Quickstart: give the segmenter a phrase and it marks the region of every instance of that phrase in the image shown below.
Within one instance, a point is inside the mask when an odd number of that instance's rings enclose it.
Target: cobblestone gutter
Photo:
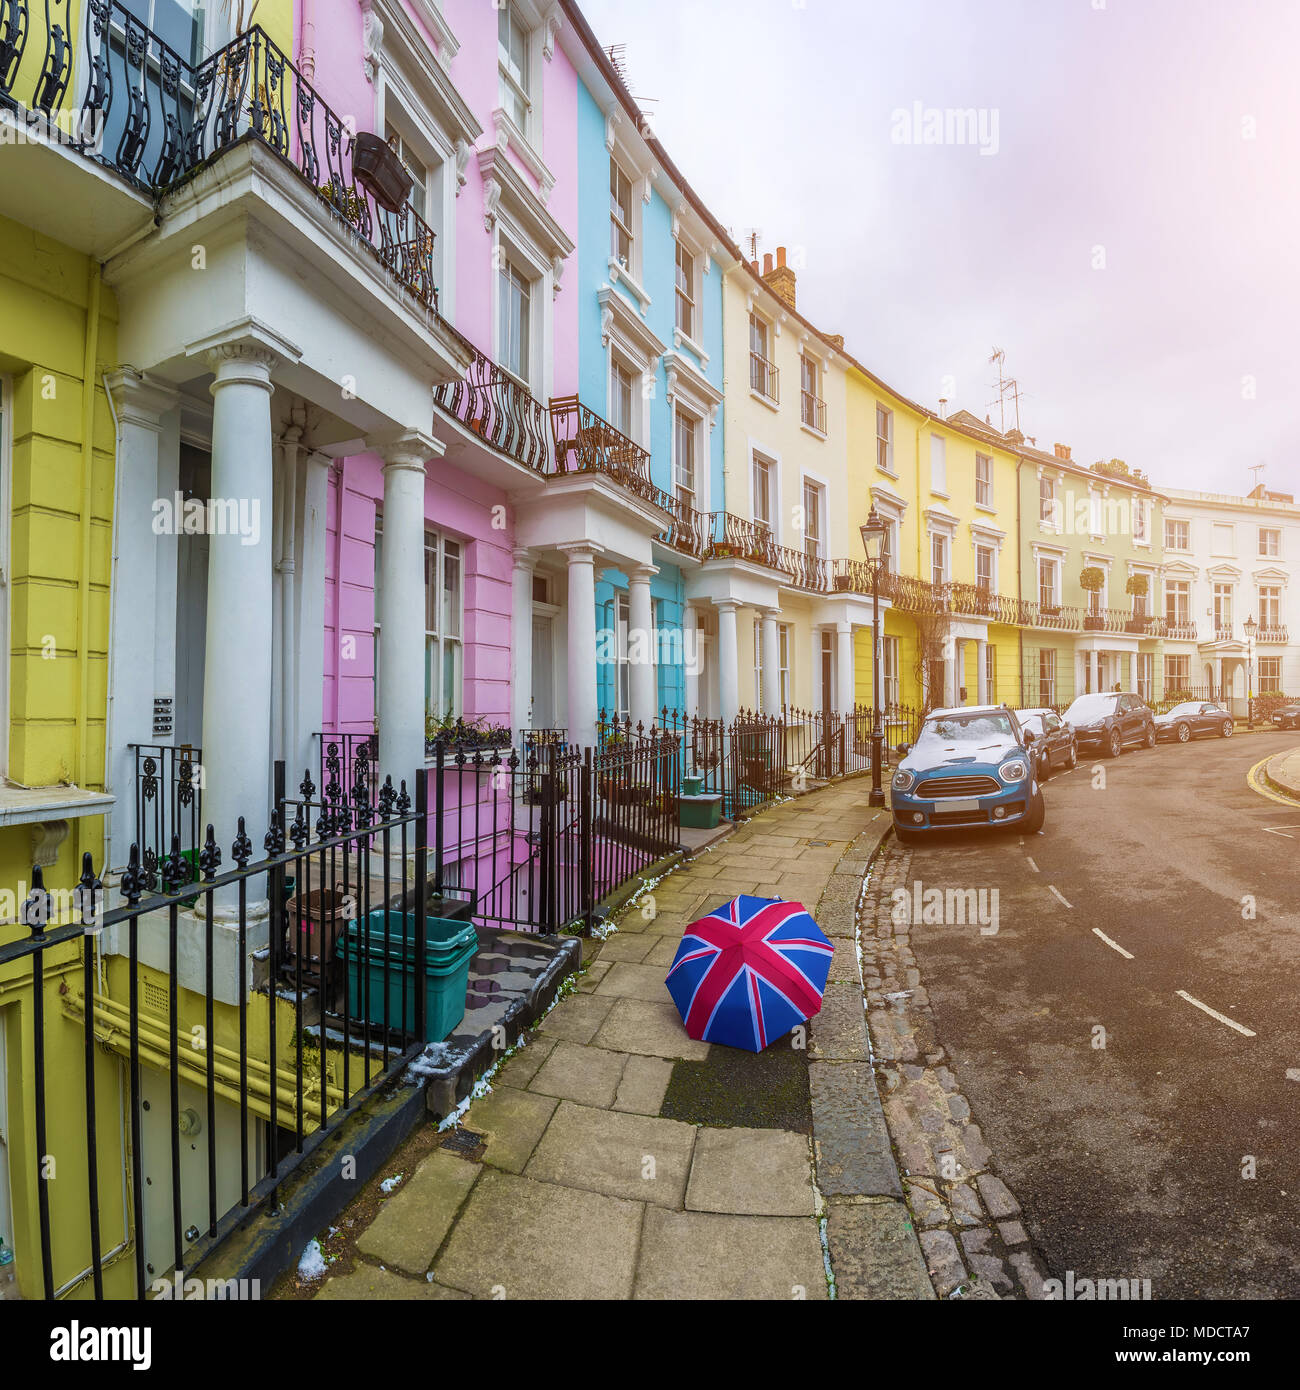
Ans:
[[[870,1065],[882,1110],[880,1126],[892,1140],[905,1201],[934,1287],[940,1297],[1043,1298],[1043,1266],[1032,1248],[1014,1196],[993,1169],[992,1156],[937,1037],[932,1011],[910,945],[910,927],[892,923],[892,892],[909,884],[910,854],[891,840],[873,861],[856,910],[863,988],[870,1041]],[[884,1187],[883,1160],[875,1184]]]

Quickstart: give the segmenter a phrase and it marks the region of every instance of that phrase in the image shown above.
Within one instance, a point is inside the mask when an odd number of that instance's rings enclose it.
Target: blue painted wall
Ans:
[[[578,137],[579,232],[578,236],[579,390],[582,401],[602,415],[606,413],[609,355],[601,340],[601,308],[596,294],[609,283],[609,153],[605,145],[605,116],[585,85],[579,80],[577,129]],[[669,350],[673,345],[676,261],[671,209],[656,190],[642,209],[642,286],[652,302],[641,319]],[[666,371],[660,364],[648,402],[651,480],[666,492],[672,489],[672,411],[666,401]],[[703,375],[717,388],[722,389],[723,350],[722,272],[708,259],[702,279],[701,346],[709,359]],[[651,587],[659,625],[680,632],[685,599],[683,574],[677,566],[662,562]],[[719,408],[717,423],[708,439],[709,507],[723,511],[724,408]],[[659,665],[657,706],[674,710],[684,709],[685,679],[681,661]],[[597,630],[614,625],[616,591],[626,588],[626,577],[610,570],[596,582]],[[598,669],[600,707],[611,711],[615,706],[615,670],[604,665]],[[613,286],[640,315],[640,307],[620,282]]]

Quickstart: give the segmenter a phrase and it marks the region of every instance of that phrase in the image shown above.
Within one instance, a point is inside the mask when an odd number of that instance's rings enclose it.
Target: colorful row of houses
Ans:
[[[743,251],[650,129],[609,54],[569,0],[261,0],[253,29],[239,31],[241,9],[176,0],[86,0],[53,14],[25,0],[2,0],[0,24],[0,693],[7,728],[0,807],[0,880],[20,902],[34,861],[55,888],[75,882],[83,852],[113,872],[148,829],[145,762],[181,748],[203,772],[204,816],[228,844],[238,816],[266,814],[273,762],[317,768],[323,735],[378,735],[380,767],[402,778],[426,764],[427,735],[456,718],[591,745],[602,710],[650,727],[663,709],[730,722],[740,710],[844,710],[871,700],[874,651],[885,702],[1055,704],[1116,683],[1154,700],[1177,688],[1227,694],[1300,687],[1300,625],[1290,567],[1300,552],[1300,508],[1280,493],[1231,498],[1176,491],[1116,462],[1088,467],[969,413],[922,406],[891,385],[868,332],[817,327],[799,310],[797,256]],[[4,1154],[21,1130],[31,973],[0,968],[0,1123],[0,1236],[30,1231],[33,1189],[9,1173]],[[860,530],[873,506],[888,528],[881,571],[866,566]],[[879,578],[880,627],[874,644],[872,577]],[[50,1120],[73,1132],[76,1106]]]

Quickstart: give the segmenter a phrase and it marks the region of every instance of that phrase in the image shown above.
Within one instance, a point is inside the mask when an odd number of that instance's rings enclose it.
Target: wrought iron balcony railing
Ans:
[[[663,544],[697,559],[702,558],[705,552],[707,529],[710,517],[696,510],[683,500],[670,494],[665,494],[660,506],[673,518],[670,527],[659,535],[658,540]]]
[[[751,349],[750,356],[750,381],[751,389],[774,403],[779,402],[779,369],[759,353]]]
[[[468,343],[472,354],[471,364],[464,378],[457,382],[435,387],[434,400],[440,409],[459,421],[491,447],[538,473],[548,473],[550,469],[546,410],[521,382]]]
[[[44,25],[30,23],[31,0],[0,0],[0,108],[41,118],[69,145],[153,197],[162,195],[241,141],[258,140],[283,159],[400,283],[425,307],[436,312],[438,301],[434,275],[434,233],[407,201],[396,212],[383,207],[353,175],[354,133],[259,26],[252,27],[209,58],[195,64],[175,51],[119,0],[87,0],[81,43],[68,24],[68,0],[46,0]],[[86,73],[84,94],[68,98],[73,73]]]
[[[635,494],[657,504],[662,493],[650,482],[650,453],[597,415],[575,395],[551,399],[549,409],[551,431],[554,444],[555,475],[577,472],[599,472],[607,475]]]
[[[804,389],[801,393],[801,415],[802,423],[822,434],[826,434],[826,406],[824,400]]]

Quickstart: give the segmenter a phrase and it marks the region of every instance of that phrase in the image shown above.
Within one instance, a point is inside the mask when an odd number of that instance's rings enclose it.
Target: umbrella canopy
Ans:
[[[741,895],[687,927],[665,982],[691,1038],[759,1051],[820,1011],[833,947],[801,903]]]

